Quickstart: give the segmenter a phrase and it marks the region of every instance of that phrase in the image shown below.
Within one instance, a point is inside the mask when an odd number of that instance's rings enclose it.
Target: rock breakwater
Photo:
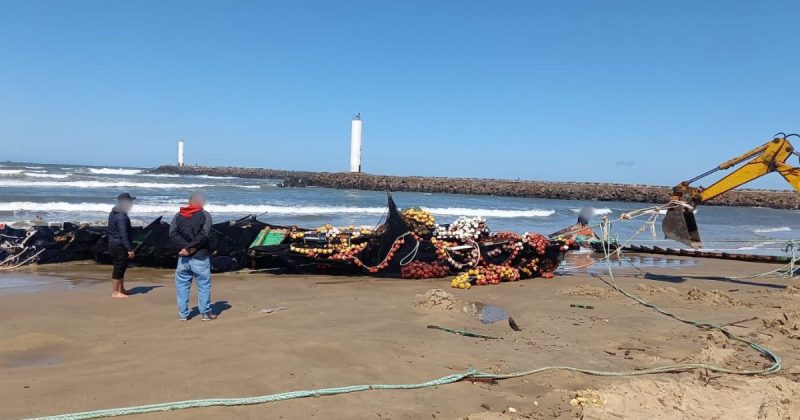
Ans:
[[[456,178],[376,175],[360,173],[337,173],[294,171],[251,168],[188,166],[162,166],[150,171],[154,173],[221,176],[260,179],[283,179],[286,186],[313,186],[340,189],[350,189],[380,191],[399,191],[483,195],[573,200],[614,201],[650,203],[663,203],[669,200],[671,187],[642,185],[579,182],[516,181],[495,179]],[[726,193],[708,203],[708,205],[763,207],[782,209],[800,209],[800,194],[792,191],[768,190],[734,190]]]

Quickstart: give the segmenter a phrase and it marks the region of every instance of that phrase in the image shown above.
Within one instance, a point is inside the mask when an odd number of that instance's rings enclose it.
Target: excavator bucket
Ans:
[[[700,249],[702,245],[694,213],[689,209],[678,207],[671,207],[667,212],[662,223],[662,230],[667,238],[683,243],[695,249]]]

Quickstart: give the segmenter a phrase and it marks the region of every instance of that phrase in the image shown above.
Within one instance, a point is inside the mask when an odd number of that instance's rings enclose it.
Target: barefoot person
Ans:
[[[209,239],[212,225],[211,215],[203,209],[206,199],[204,194],[195,191],[190,197],[188,206],[181,207],[171,223],[169,235],[172,241],[179,249],[175,280],[179,318],[182,322],[189,318],[189,295],[193,278],[196,283],[198,294],[198,309],[204,321],[209,321],[217,318],[210,305],[211,283]]]
[[[127,298],[128,294],[124,287],[124,278],[128,265],[129,260],[133,259],[135,255],[131,237],[132,233],[131,224],[128,214],[132,208],[135,198],[128,193],[123,193],[118,196],[117,203],[111,211],[108,218],[109,252],[113,260],[112,283],[112,297],[117,298]]]

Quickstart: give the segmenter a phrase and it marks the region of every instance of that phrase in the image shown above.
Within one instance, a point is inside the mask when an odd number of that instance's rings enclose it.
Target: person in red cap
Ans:
[[[218,318],[213,312],[210,302],[211,296],[211,270],[209,242],[212,225],[211,215],[203,209],[207,199],[203,193],[197,192],[190,195],[189,206],[181,207],[179,213],[175,215],[170,226],[169,236],[179,250],[175,279],[179,316],[179,320],[184,321],[189,320],[189,294],[192,281],[196,283],[198,294],[198,309],[204,322]]]
[[[112,282],[112,298],[128,298],[128,293],[124,287],[124,278],[128,265],[129,261],[135,257],[135,253],[132,241],[132,231],[131,224],[128,214],[132,209],[135,198],[128,193],[122,193],[117,198],[117,203],[110,212],[108,219],[108,250],[113,259]]]

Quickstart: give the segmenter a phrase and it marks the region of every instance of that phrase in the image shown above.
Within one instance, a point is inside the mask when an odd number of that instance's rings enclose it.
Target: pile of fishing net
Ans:
[[[382,277],[398,277],[412,279],[447,277],[460,273],[452,282],[453,287],[463,288],[538,277],[550,278],[571,245],[570,240],[553,240],[535,233],[516,234],[511,232],[491,232],[484,218],[476,217],[461,217],[448,224],[437,224],[432,214],[420,208],[410,208],[401,212],[389,195],[386,221],[374,229],[353,226],[338,228],[328,225],[313,229],[267,227],[264,232],[280,231],[279,243],[255,244],[251,249],[256,268],[289,272],[339,274],[363,274]]]
[[[0,269],[11,269],[33,264],[47,264],[86,260],[92,260],[110,265],[112,258],[108,251],[107,227],[70,223],[15,228],[7,225],[0,225]],[[248,247],[267,224],[258,221],[253,215],[241,219],[213,224],[209,244],[213,252],[211,258],[212,271],[217,272],[236,270],[246,267],[250,262]],[[159,217],[147,226],[132,228],[132,240],[136,256],[133,262],[136,266],[163,268],[175,268],[178,250],[169,237],[169,225]]]
[[[300,273],[362,275],[415,279],[445,277],[462,273],[453,280],[453,286],[461,288],[538,277],[550,278],[570,245],[569,241],[555,240],[533,233],[491,232],[484,219],[477,217],[461,217],[448,224],[438,224],[431,213],[419,208],[411,208],[400,212],[389,194],[386,220],[376,228],[350,226],[336,227],[329,224],[313,229],[265,224],[252,216],[213,225],[210,240],[212,271],[219,272],[248,268],[279,273]],[[37,226],[20,230],[0,224],[0,268],[14,268],[35,263],[42,264],[82,260],[92,260],[111,264],[106,227],[65,223],[58,226]],[[134,228],[132,236],[136,257],[133,262],[139,266],[166,268],[176,267],[178,250],[169,237],[169,224],[158,218],[147,226]]]

